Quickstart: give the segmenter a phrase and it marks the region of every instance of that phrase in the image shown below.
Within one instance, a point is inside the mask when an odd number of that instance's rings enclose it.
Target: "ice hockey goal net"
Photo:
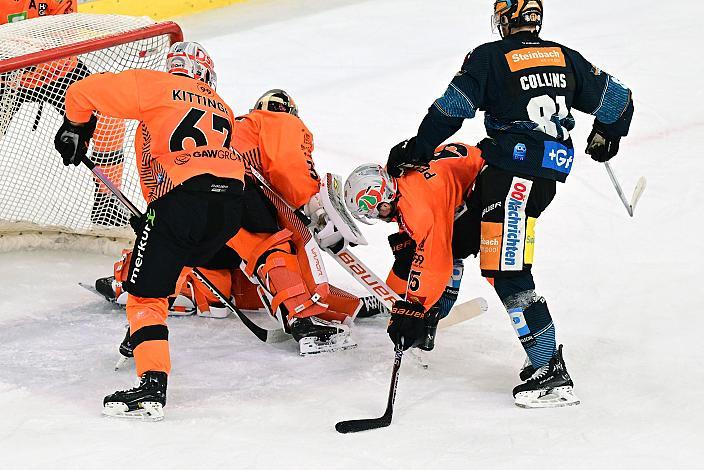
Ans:
[[[155,23],[151,19],[116,15],[78,14],[44,17],[0,26],[0,251],[32,245],[75,243],[76,239],[99,244],[107,240],[125,241],[132,237],[128,224],[128,214],[87,168],[64,167],[53,145],[54,136],[63,119],[65,91],[73,83],[90,74],[138,68],[163,69],[166,53],[171,43],[182,40],[181,29],[173,22]],[[146,206],[139,189],[133,144],[137,122],[99,116],[98,123],[88,155],[122,190],[141,210]]]

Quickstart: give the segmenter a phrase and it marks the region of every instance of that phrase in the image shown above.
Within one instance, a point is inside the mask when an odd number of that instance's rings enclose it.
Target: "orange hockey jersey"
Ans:
[[[427,309],[431,308],[440,298],[452,273],[453,265],[452,245],[453,227],[456,211],[463,206],[484,163],[479,148],[461,144],[449,144],[444,147],[443,155],[453,156],[432,161],[428,170],[422,173],[413,171],[397,179],[399,192],[397,221],[401,229],[409,234],[417,245],[406,289],[406,298],[410,301],[419,302]]]
[[[289,204],[297,209],[307,203],[314,194],[318,193],[320,186],[319,177],[315,169],[312,157],[314,147],[312,134],[299,118],[287,113],[256,110],[246,115],[236,118],[233,130],[233,147],[243,158],[247,166],[255,168]]]
[[[5,0],[0,3],[0,24],[12,23],[37,17],[77,12],[77,0]]]
[[[196,175],[208,173],[216,176],[244,180],[244,166],[242,161],[230,148],[233,123],[233,115],[229,106],[206,83],[187,77],[179,76],[160,71],[137,69],[114,74],[108,73],[93,75],[77,82],[69,87],[66,97],[66,114],[69,120],[80,123],[87,122],[94,111],[116,118],[140,120],[140,125],[135,140],[138,170],[145,200],[151,202],[165,194],[177,185]]]
[[[5,0],[0,3],[0,25],[45,16],[73,13],[77,11],[77,0]],[[67,75],[75,70],[78,63],[76,56],[38,65],[27,71],[23,75],[20,83],[23,88],[35,88],[40,87]]]

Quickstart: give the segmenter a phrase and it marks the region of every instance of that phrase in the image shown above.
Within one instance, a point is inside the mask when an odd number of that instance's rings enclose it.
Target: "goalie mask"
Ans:
[[[206,51],[203,46],[196,42],[176,42],[170,48],[166,60],[166,68],[169,73],[187,76],[205,82],[214,90],[216,89],[217,81],[213,60]]]
[[[251,111],[256,110],[265,110],[275,112],[283,112],[298,116],[298,109],[296,104],[292,97],[285,91],[281,89],[272,89],[263,94],[257,101]]]
[[[383,167],[377,164],[366,164],[356,168],[347,179],[344,188],[344,197],[347,208],[354,217],[364,223],[369,224],[380,218],[390,220],[391,216],[385,217],[380,217],[379,210],[379,204],[386,203],[391,205],[393,214],[397,197],[397,182],[386,171]]]
[[[539,32],[542,26],[543,12],[543,4],[542,0],[496,0],[494,4],[494,12],[492,18],[492,29],[498,29],[503,37],[514,28],[525,26],[533,26]]]

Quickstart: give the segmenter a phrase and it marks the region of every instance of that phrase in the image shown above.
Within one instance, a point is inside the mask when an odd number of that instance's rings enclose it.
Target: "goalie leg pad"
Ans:
[[[251,277],[255,275],[261,286],[267,290],[271,297],[271,312],[276,312],[279,307],[283,306],[289,319],[296,317],[302,318],[320,314],[327,310],[326,298],[329,290],[328,283],[315,285],[312,289],[305,282],[297,256],[293,253],[292,240],[292,231],[285,229],[272,235],[268,234],[252,233],[242,229],[228,243],[242,258],[246,264],[244,271],[247,276]]]
[[[288,320],[294,317],[303,318],[322,314],[328,309],[328,305],[323,301],[324,287],[319,285],[312,294],[308,289],[301,275],[296,256],[290,253],[277,251],[271,253],[258,271],[258,277],[273,296],[271,303],[272,310],[276,311],[282,304],[288,313]]]

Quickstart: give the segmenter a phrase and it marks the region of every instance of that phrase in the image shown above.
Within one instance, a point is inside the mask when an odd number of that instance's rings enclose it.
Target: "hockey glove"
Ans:
[[[599,125],[598,121],[595,121],[593,128],[588,138],[587,147],[585,151],[594,160],[602,163],[607,161],[614,157],[618,153],[621,136],[609,136],[607,132]]]
[[[394,303],[387,329],[390,338],[395,345],[401,345],[404,350],[421,345],[425,342],[426,334],[426,313],[422,305],[418,303],[409,302],[404,300],[399,300]]]
[[[412,263],[416,248],[416,242],[409,236],[407,232],[399,232],[390,235],[388,239],[394,258],[394,263],[392,267],[393,273],[401,279],[407,280],[409,276]]]
[[[387,171],[391,177],[401,177],[405,172],[413,170],[420,171],[426,171],[429,167],[428,161],[416,154],[416,136],[398,144],[391,149],[387,163]]]
[[[90,120],[86,123],[78,125],[74,124],[65,117],[62,125],[55,136],[54,143],[56,150],[61,154],[65,167],[71,164],[78,166],[86,156],[90,140],[95,130],[97,122],[97,117],[93,114]]]
[[[133,215],[130,217],[129,222],[130,225],[137,237],[140,236],[146,222],[146,214],[142,214],[141,216]]]

